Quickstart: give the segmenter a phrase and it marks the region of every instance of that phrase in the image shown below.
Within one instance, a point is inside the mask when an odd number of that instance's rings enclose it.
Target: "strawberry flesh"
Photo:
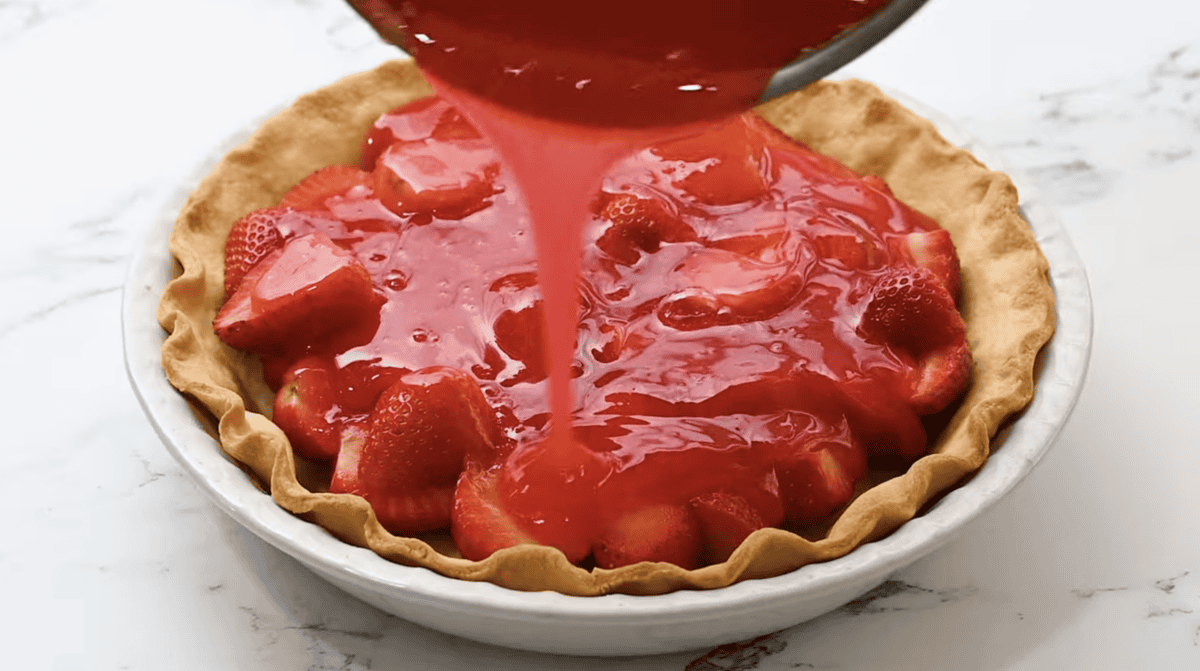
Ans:
[[[499,550],[521,544],[537,542],[530,535],[518,526],[502,507],[497,491],[498,471],[479,468],[467,468],[459,478],[454,498],[451,530],[455,543],[463,557],[470,560],[481,561]],[[572,559],[577,562],[585,558],[581,556]]]
[[[340,438],[340,444],[330,487],[330,493],[344,493],[361,495],[358,479],[359,466],[362,448],[366,441],[369,425],[364,422],[347,423],[343,428]]]
[[[494,182],[500,168],[499,159],[490,146],[481,140],[426,141],[393,144],[380,155],[373,174],[373,186],[385,206],[398,215],[426,214],[446,219],[460,219],[489,205],[491,196],[498,192]]]
[[[965,327],[952,298],[941,281],[932,272],[921,269],[899,269],[882,275],[874,286],[871,298],[862,316],[862,330],[868,338],[889,342],[916,356],[950,343],[960,342],[964,339]]]
[[[952,298],[957,299],[960,291],[961,275],[959,260],[949,232],[940,228],[935,230],[914,232],[899,238],[892,239],[889,246],[898,256],[930,272],[941,281],[947,292]]]
[[[360,461],[359,483],[368,496],[418,487],[439,486],[452,487],[464,467],[464,458],[469,454],[480,460],[489,459],[497,437],[493,414],[474,379],[459,370],[446,367],[433,367],[405,375],[380,395],[370,419],[370,426]]]
[[[338,403],[332,363],[320,357],[311,356],[300,360],[283,378],[281,387],[275,397],[272,420],[284,431],[296,452],[312,459],[329,460],[337,457],[341,447],[341,435],[345,420]]]
[[[284,195],[279,207],[307,210],[328,211],[327,203],[332,198],[350,193],[360,197],[370,194],[371,174],[352,166],[334,164],[318,170],[303,180]]]
[[[699,522],[688,507],[668,504],[646,506],[618,518],[600,535],[594,547],[594,557],[599,568],[612,569],[645,561],[671,563],[686,569],[697,567],[702,545],[702,536]]]
[[[747,497],[725,491],[716,491],[692,499],[691,506],[703,534],[705,551],[703,556],[706,563],[718,563],[727,560],[730,556],[750,534],[759,529],[776,526],[783,520],[783,510],[781,502],[777,497],[771,497],[765,506],[754,506]]]
[[[644,197],[628,193],[606,196],[600,215],[609,225],[596,241],[596,245],[619,263],[626,265],[634,265],[643,253],[651,254],[658,251],[663,243],[682,242],[696,240],[696,234],[680,217],[672,213],[660,198]]]
[[[764,171],[766,161],[763,147],[767,140],[758,124],[739,119],[711,130],[703,135],[664,143],[653,148],[653,152],[666,161],[678,161],[686,166],[686,174],[674,182],[677,187],[704,204],[721,206],[754,201],[765,196],[769,189]]]
[[[796,524],[809,524],[822,520],[853,497],[855,481],[865,473],[867,468],[866,458],[858,446],[848,442],[832,441],[798,446],[790,454],[782,456],[775,462],[786,519]]]
[[[965,340],[966,327],[944,282],[930,270],[918,268],[910,270],[896,270],[882,276],[876,284],[862,319],[861,328],[867,339],[891,343],[912,359],[909,401],[917,413],[926,414],[939,411],[960,394],[969,380],[972,358]]]
[[[279,210],[260,210],[251,213],[236,222],[227,237],[225,248],[225,295],[230,298],[240,285],[248,271],[269,255],[283,246],[283,237],[278,228]]]
[[[224,342],[235,348],[260,353],[269,353],[283,349],[295,349],[322,343],[349,325],[360,331],[374,331],[370,327],[372,320],[377,326],[382,299],[375,291],[370,275],[352,253],[338,246],[322,233],[314,232],[291,240],[277,254],[260,264],[219,311],[214,321],[214,330]]]

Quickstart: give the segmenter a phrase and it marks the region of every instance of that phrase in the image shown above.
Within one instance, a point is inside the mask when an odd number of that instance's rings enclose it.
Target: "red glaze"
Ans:
[[[585,232],[573,376],[574,438],[567,452],[546,449],[548,410],[542,348],[541,303],[529,217],[505,168],[488,177],[490,193],[470,214],[437,215],[434,200],[412,213],[388,207],[360,186],[326,201],[335,216],[298,218],[354,253],[385,298],[378,328],[367,344],[319,352],[336,362],[342,409],[358,423],[400,375],[440,365],[470,373],[482,390],[498,428],[493,452],[464,460],[473,480],[459,480],[458,489],[474,497],[454,513],[466,526],[454,533],[475,555],[529,539],[558,547],[576,561],[595,548],[607,564],[655,552],[653,544],[633,546],[629,530],[658,524],[683,540],[680,563],[727,556],[743,537],[763,524],[815,521],[847,502],[870,454],[915,458],[926,449],[920,415],[940,410],[964,385],[970,362],[960,319],[945,286],[957,283],[957,265],[944,262],[936,223],[897,202],[880,180],[861,178],[831,159],[814,154],[750,114],[708,138],[675,141],[637,153],[611,170]],[[376,155],[416,144],[439,153],[439,145],[477,138],[434,139],[438,125],[420,117],[443,103],[423,103],[392,113],[375,127],[406,129]],[[902,321],[872,301],[903,274],[923,278],[919,286],[947,311],[925,310],[920,320]],[[446,162],[449,181],[476,174],[487,146],[474,146],[461,163]],[[927,353],[912,346],[920,328],[937,334],[937,347]],[[348,462],[338,467],[344,492],[362,486]],[[503,528],[505,540],[475,538],[489,528]],[[736,521],[736,531],[718,532],[722,519]],[[386,161],[378,161],[374,172],[392,171]],[[446,473],[427,484],[445,488]],[[921,264],[935,257],[936,270]]]

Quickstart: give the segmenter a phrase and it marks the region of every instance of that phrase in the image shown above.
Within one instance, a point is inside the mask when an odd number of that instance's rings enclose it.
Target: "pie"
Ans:
[[[213,320],[229,341],[229,307],[218,317],[226,296],[225,244],[234,224],[252,211],[279,207],[310,174],[332,165],[359,165],[363,137],[382,114],[431,94],[411,62],[397,60],[310,94],[264,124],[248,141],[225,157],[184,206],[171,241],[182,272],[165,290],[159,320],[170,334],[163,348],[164,368],[173,384],[220,420],[218,438],[228,455],[246,467],[281,506],[322,526],[347,542],[368,547],[396,562],[425,566],[448,576],[528,590],[552,589],[570,594],[661,593],[683,588],[715,588],[743,579],[778,575],[803,565],[844,555],[860,544],[886,535],[983,464],[1000,425],[1027,404],[1032,394],[1036,356],[1053,332],[1054,311],[1047,264],[1019,212],[1012,182],[941,139],[929,124],[862,82],[822,83],[758,109],[758,114],[792,137],[864,174],[951,233],[962,267],[959,309],[974,362],[963,398],[924,399],[929,413],[953,401],[928,452],[905,470],[874,469],[859,480],[853,501],[831,517],[791,515],[790,529],[762,528],[720,553],[715,564],[682,559],[675,564],[606,561],[617,568],[580,568],[555,549],[525,544],[493,552],[457,546],[444,532],[383,525],[389,518],[351,492],[318,451],[290,442],[268,418],[273,412],[286,424],[273,388],[321,366],[284,364],[268,350],[259,358],[219,343]],[[665,302],[655,318],[678,331],[735,326],[744,305],[759,320],[755,301],[726,301],[719,292],[701,300],[684,292]],[[732,253],[771,236],[770,228],[708,244],[678,265],[694,284],[738,264]],[[656,231],[653,240],[597,233],[597,247],[613,268],[634,265],[661,245],[681,242],[696,233],[670,226]],[[441,219],[462,220],[481,210],[478,203],[503,196],[484,178],[426,192],[460,195],[426,204]],[[497,339],[507,372],[473,371],[477,379],[517,379],[510,387],[537,381],[537,362],[528,341]],[[303,236],[304,259],[319,258],[340,286],[360,287],[362,276],[323,232]],[[623,417],[639,418],[619,426],[626,435],[671,422],[630,389],[610,396],[625,404]],[[724,491],[692,497],[691,509],[720,517],[740,508]],[[759,264],[741,268],[763,297],[791,291]],[[371,290],[352,289],[361,300],[337,301],[322,309],[369,313],[381,309]],[[835,266],[866,262],[829,235],[824,259]],[[611,233],[618,223],[604,208],[639,203],[619,188],[597,206]],[[496,333],[529,334],[521,309],[507,309],[508,329],[495,322]],[[414,216],[386,204],[380,212],[357,219],[362,228],[393,216]],[[719,188],[691,181],[693,195],[719,202],[725,195]],[[487,477],[460,479],[460,495],[486,490]],[[361,347],[360,336],[315,331],[314,338],[349,338],[348,347]],[[458,384],[454,374],[426,368],[423,378]],[[503,277],[512,297],[529,287],[516,275]],[[599,360],[607,356],[603,323],[595,322]],[[943,281],[926,265],[923,277],[930,282],[956,283],[957,273]],[[297,325],[283,325],[275,349]],[[384,148],[378,160],[405,160]],[[316,272],[317,265],[293,260],[294,267]],[[453,478],[440,474],[429,481],[443,483]]]

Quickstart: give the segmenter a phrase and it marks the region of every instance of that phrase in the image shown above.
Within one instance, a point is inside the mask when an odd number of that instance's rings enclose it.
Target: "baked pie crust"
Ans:
[[[171,248],[181,271],[164,290],[157,318],[168,334],[162,350],[163,367],[171,383],[207,414],[223,449],[285,509],[323,527],[347,543],[370,548],[387,559],[464,580],[487,581],[516,590],[553,590],[571,595],[660,594],[682,589],[713,589],[746,579],[777,576],[808,564],[842,557],[863,543],[884,537],[976,471],[998,444],[997,431],[1031,401],[1038,354],[1054,333],[1055,311],[1048,264],[1020,213],[1014,183],[943,139],[932,125],[864,81],[821,82],[757,108],[763,117],[813,149],[836,158],[858,172],[882,177],[901,201],[933,218],[950,232],[960,258],[963,280],[960,304],[974,361],[969,389],[928,452],[903,473],[879,474],[827,528],[801,530],[765,529],[754,532],[726,562],[689,571],[672,565],[644,563],[611,570],[577,568],[553,548],[526,545],[503,550],[480,562],[462,560],[445,532],[418,538],[399,538],[384,530],[364,498],[327,492],[329,468],[294,455],[284,434],[270,420],[273,397],[256,357],[230,348],[216,338],[211,323],[224,298],[224,241],[234,221],[252,210],[274,206],[291,187],[317,169],[333,163],[357,164],[363,136],[380,114],[432,92],[411,60],[396,60],[306,95],[266,122],[241,145],[227,154],[185,203],[171,236]]]

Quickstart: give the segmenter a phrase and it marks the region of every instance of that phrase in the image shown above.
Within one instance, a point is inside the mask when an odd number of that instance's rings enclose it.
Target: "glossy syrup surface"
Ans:
[[[936,230],[936,223],[895,201],[885,185],[804,148],[751,114],[736,118],[702,136],[661,143],[617,163],[589,202],[590,215],[580,237],[581,260],[571,374],[573,440],[568,454],[550,447],[543,300],[530,217],[510,172],[460,114],[443,102],[429,99],[383,117],[368,138],[363,167],[375,170],[375,181],[324,201],[335,222],[325,233],[354,252],[387,298],[378,329],[368,343],[328,354],[342,371],[346,412],[368,412],[385,380],[433,365],[453,366],[477,378],[506,436],[495,464],[509,513],[532,529],[561,527],[542,539],[553,545],[557,534],[587,535],[619,515],[655,504],[680,504],[714,490],[778,499],[780,462],[819,443],[845,443],[848,449],[885,452],[925,438],[918,416],[906,403],[914,362],[901,351],[865,339],[857,327],[875,281],[890,267],[911,263],[894,250],[909,233]],[[398,171],[424,191],[426,205],[406,210],[389,201],[377,176]],[[550,471],[544,462],[549,454],[559,461]]]

